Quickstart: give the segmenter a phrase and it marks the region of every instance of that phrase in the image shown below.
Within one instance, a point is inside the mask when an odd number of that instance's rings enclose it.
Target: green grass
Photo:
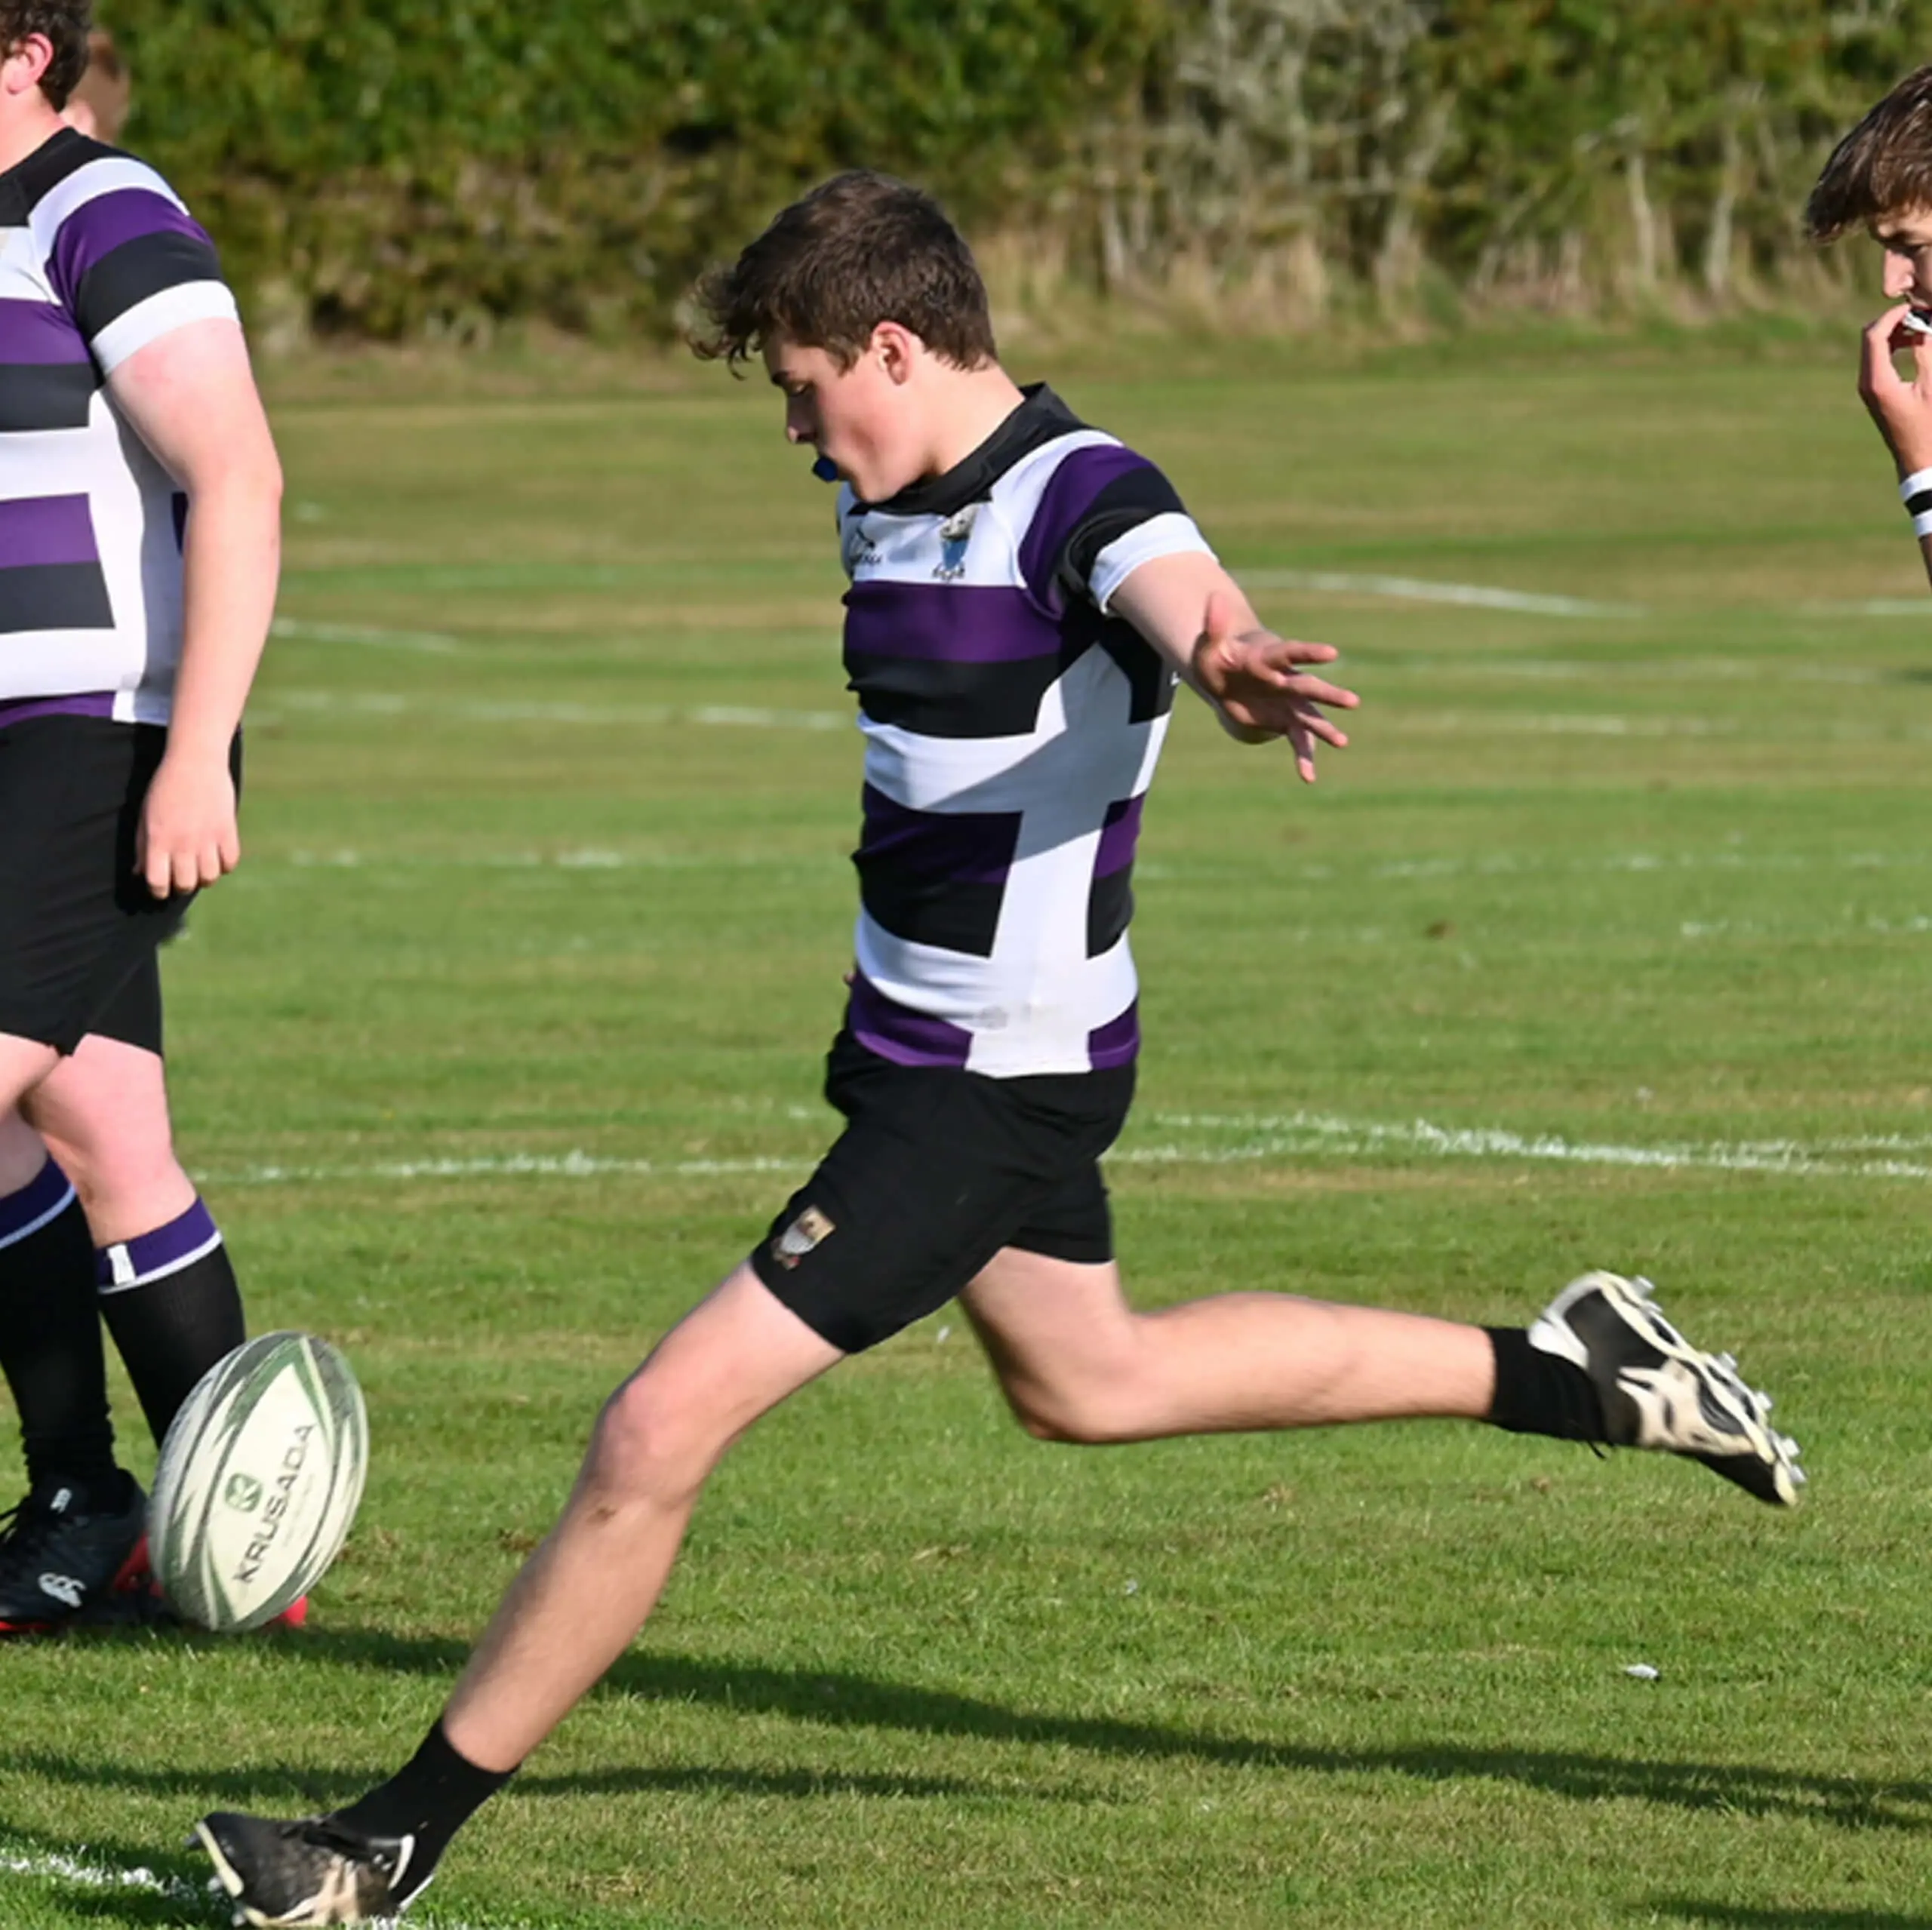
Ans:
[[[1184,714],[1147,822],[1137,930],[1148,1040],[1140,1108],[1112,1175],[1130,1284],[1145,1302],[1269,1286],[1508,1322],[1589,1263],[1652,1273],[1693,1336],[1737,1348],[1807,1444],[1814,1492],[1783,1520],[1687,1467],[1431,1425],[1071,1452],[1014,1430],[957,1317],[940,1316],[799,1397],[738,1449],[710,1490],[660,1615],[615,1673],[457,1847],[421,1915],[476,1930],[753,1926],[1721,1926],[1922,1930],[1932,1923],[1932,1605],[1926,1584],[1932,907],[1932,682],[1919,565],[1837,352],[1798,347],[1780,364],[1647,351],[1252,374],[1240,355],[1186,380],[1061,374],[1069,399],[1164,461],[1232,563],[1247,571],[1433,578],[1641,608],[1564,617],[1277,588],[1260,599],[1280,626],[1337,641],[1366,699],[1355,745],[1314,791]],[[181,1837],[212,1804],[298,1810],[346,1799],[413,1748],[494,1598],[559,1504],[600,1397],[762,1226],[829,1131],[815,1086],[848,955],[858,750],[843,715],[829,499],[780,444],[770,395],[713,373],[592,396],[408,395],[378,370],[367,392],[286,401],[278,419],[291,481],[285,617],[251,727],[245,867],[204,904],[168,966],[177,1126],[242,1265],[256,1324],[314,1326],[349,1347],[369,1392],[377,1455],[360,1527],[300,1639],[97,1636],[0,1654],[0,1923],[32,1930],[216,1922]]]

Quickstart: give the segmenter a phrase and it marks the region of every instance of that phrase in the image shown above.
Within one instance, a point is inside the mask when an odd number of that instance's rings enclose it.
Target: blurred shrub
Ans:
[[[1160,25],[1159,0],[835,0],[810,7],[763,0],[116,0],[101,10],[128,48],[137,84],[129,143],[162,167],[216,234],[236,285],[257,303],[320,328],[377,336],[485,331],[498,318],[529,315],[595,330],[644,320],[662,328],[697,269],[737,246],[804,183],[860,162],[901,171],[940,188],[962,220],[998,226],[1049,188],[1081,127],[1140,70]]]

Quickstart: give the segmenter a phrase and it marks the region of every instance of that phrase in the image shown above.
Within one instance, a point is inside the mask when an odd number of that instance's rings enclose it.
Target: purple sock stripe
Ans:
[[[973,1040],[971,1033],[941,1019],[915,1011],[888,997],[860,973],[854,973],[848,1005],[848,1024],[854,1037],[870,1050],[895,1063],[907,1066],[964,1068]]]
[[[50,1157],[35,1179],[20,1191],[0,1198],[0,1249],[5,1249],[29,1237],[58,1217],[76,1197],[73,1187],[58,1165]]]
[[[103,1294],[138,1288],[184,1269],[221,1245],[222,1236],[205,1203],[199,1198],[174,1221],[128,1241],[112,1245],[97,1252],[97,1284]]]
[[[1089,1033],[1088,1052],[1094,1070],[1115,1068],[1131,1062],[1137,1054],[1140,1042],[1137,1000],[1113,1020]]]

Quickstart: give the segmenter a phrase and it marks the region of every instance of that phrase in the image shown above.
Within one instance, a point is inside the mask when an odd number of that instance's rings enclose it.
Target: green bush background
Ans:
[[[1801,296],[1819,279],[1795,218],[1810,176],[1837,131],[1915,60],[1928,8],[1911,0],[842,0],[808,8],[774,0],[119,0],[104,14],[133,60],[137,92],[128,143],[162,167],[211,226],[257,318],[365,337],[476,336],[519,317],[603,334],[639,324],[668,330],[692,275],[814,177],[857,162],[889,167],[936,187],[977,237],[1020,236],[1060,280],[1128,300],[1195,302],[1267,325],[1303,321],[1359,299],[1566,305],[1689,297],[1711,304]]]

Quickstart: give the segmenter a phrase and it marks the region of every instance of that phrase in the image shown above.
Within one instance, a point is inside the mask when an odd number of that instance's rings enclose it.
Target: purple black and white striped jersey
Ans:
[[[1040,386],[964,463],[875,506],[841,490],[838,524],[848,576],[844,659],[866,741],[857,963],[847,1023],[861,1043],[899,1064],[961,1068],[997,1077],[1084,1072],[1128,1063],[1138,1049],[1136,975],[1128,939],[1131,873],[1141,813],[1171,714],[1176,679],[1164,659],[1108,606],[1132,570],[1163,555],[1212,552],[1159,470],[1111,436],[1082,425],[1051,391]]]
[[[116,367],[147,345],[190,321],[238,316],[210,240],[160,176],[142,162],[64,128],[0,178],[0,705],[9,718],[23,715],[23,699],[137,722],[166,724],[182,638],[182,499],[174,481],[117,410],[104,383]]]

